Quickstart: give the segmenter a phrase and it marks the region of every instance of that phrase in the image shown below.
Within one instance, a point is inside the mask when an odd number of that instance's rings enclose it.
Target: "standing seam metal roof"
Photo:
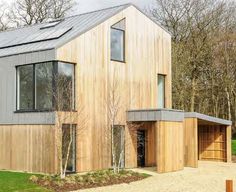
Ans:
[[[129,7],[129,6],[133,6],[137,8],[141,13],[142,11],[132,4],[127,4],[114,7],[101,10],[95,11],[74,16],[68,17],[64,19],[57,25],[55,27],[41,30],[39,29],[49,23],[36,24],[36,25],[24,27],[12,30],[6,31],[0,33],[0,57],[4,57],[18,54],[38,51],[54,49],[59,47],[80,35],[86,32],[96,26],[123,10]],[[6,48],[2,48],[8,43],[12,44],[16,44],[19,42],[24,42],[31,38],[35,34],[39,35],[43,35],[48,30],[53,30],[57,31],[64,28],[68,28],[72,26],[72,30],[71,30],[59,38],[55,39],[42,41],[36,42],[27,43],[20,45],[10,47]],[[159,23],[156,24],[160,25]],[[47,38],[47,36],[44,37]]]

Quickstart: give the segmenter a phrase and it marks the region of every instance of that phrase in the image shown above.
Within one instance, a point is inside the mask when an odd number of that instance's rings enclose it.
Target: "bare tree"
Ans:
[[[107,96],[104,101],[108,119],[107,130],[104,134],[111,146],[111,162],[114,173],[118,173],[124,168],[125,154],[127,158],[129,157],[125,153],[125,149],[127,149],[133,145],[133,141],[137,139],[138,135],[137,130],[142,127],[142,123],[129,123],[125,126],[122,122],[126,121],[125,117],[123,113],[127,108],[128,104],[125,96],[125,92],[127,92],[126,86],[122,79],[123,78],[119,78],[118,68],[114,68],[113,71],[112,76],[109,78],[107,90]],[[129,139],[125,141],[125,137],[127,129],[129,130]]]
[[[5,6],[2,4],[0,4],[0,31],[3,31],[7,29],[8,28],[7,21],[6,10],[6,6]]]
[[[44,22],[49,20],[62,18],[66,16],[72,9],[75,4],[75,0],[15,0],[17,1],[13,2],[12,7],[8,15],[9,19],[11,20],[13,24],[16,24],[16,26],[29,25],[40,23]]]
[[[73,80],[65,74],[58,74],[54,76],[54,89],[52,93],[54,104],[54,111],[56,111],[56,121],[55,128],[56,136],[57,156],[59,163],[60,177],[65,178],[67,172],[67,168],[69,164],[69,160],[72,155],[72,145],[75,138],[79,135],[83,134],[84,126],[86,121],[82,120],[83,112],[83,108],[81,103],[77,106],[75,112],[75,105],[78,99],[74,94],[74,87]],[[78,123],[80,117],[80,127],[75,127]]]

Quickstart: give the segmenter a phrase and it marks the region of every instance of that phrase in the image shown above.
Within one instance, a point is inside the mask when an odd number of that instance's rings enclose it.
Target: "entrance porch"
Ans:
[[[127,117],[128,125],[128,129],[132,146],[131,150],[127,149],[127,153],[130,157],[127,164],[133,167],[156,167],[156,171],[159,173],[163,173],[177,171],[181,170],[185,167],[198,167],[198,160],[218,161],[229,162],[231,161],[231,121],[212,117],[197,113],[184,113],[184,111],[164,109],[150,110],[134,110],[128,111]]]

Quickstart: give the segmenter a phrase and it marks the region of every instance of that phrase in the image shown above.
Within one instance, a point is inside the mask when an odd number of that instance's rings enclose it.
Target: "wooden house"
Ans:
[[[109,129],[109,103],[110,93],[114,91],[112,85],[116,85],[116,91],[121,102],[115,123],[122,136],[121,141],[125,143],[124,147],[123,166],[129,168],[140,166],[156,166],[159,173],[182,170],[185,166],[198,167],[198,160],[231,161],[231,121],[216,118],[196,113],[186,113],[182,111],[172,109],[171,86],[171,34],[158,23],[133,5],[128,4],[70,17],[63,19],[7,31],[0,33],[0,169],[25,171],[30,172],[58,173],[58,167],[57,128],[67,130],[69,124],[73,123],[73,140],[68,171],[80,172],[111,168],[111,144],[107,133]],[[50,86],[53,91],[56,81],[53,74],[58,74],[70,79],[69,94],[73,99],[73,114],[77,117],[72,122],[65,118],[62,122],[58,120],[62,113],[67,114],[66,110],[53,110],[55,105],[52,94],[46,87]]]

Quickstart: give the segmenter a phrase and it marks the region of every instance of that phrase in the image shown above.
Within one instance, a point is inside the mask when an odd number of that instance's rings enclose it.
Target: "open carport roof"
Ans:
[[[194,112],[185,112],[185,115],[184,113],[185,118],[197,118],[197,119],[205,122],[209,122],[209,124],[217,124],[230,126],[232,125],[232,121],[227,120],[223,119],[210,116]]]

